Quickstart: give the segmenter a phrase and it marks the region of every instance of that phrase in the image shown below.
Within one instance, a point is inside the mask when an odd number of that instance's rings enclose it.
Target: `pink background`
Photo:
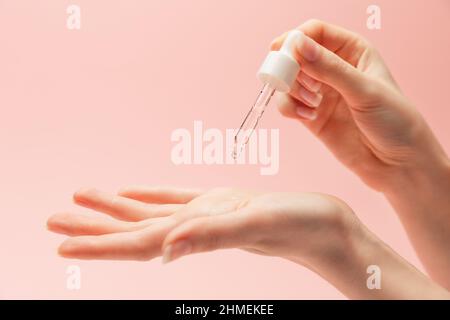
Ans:
[[[336,23],[363,34],[378,47],[404,91],[419,107],[446,149],[450,149],[448,92],[450,69],[450,2],[446,0],[424,1],[308,1],[292,0],[262,1],[258,0],[196,1],[124,1],[36,1],[0,0],[0,262],[0,298],[7,298],[275,298],[344,298],[339,292],[315,274],[293,263],[232,250],[191,256],[165,266],[158,259],[148,262],[89,262],[64,260],[56,255],[56,247],[65,238],[48,232],[44,225],[49,214],[66,210],[85,212],[71,203],[71,194],[81,186],[94,186],[110,191],[129,184],[156,184],[206,187],[233,186],[273,190],[319,191],[333,194],[347,201],[370,228],[403,256],[421,268],[397,218],[381,195],[370,190],[333,158],[327,150],[296,122],[284,118],[273,108],[266,113],[262,128],[280,128],[280,172],[274,176],[260,176],[258,166],[174,166],[170,159],[170,133],[177,128],[192,128],[194,120],[202,120],[206,128],[235,128],[254,99],[259,86],[255,74],[272,38],[312,17]],[[382,8],[382,30],[373,32],[366,28],[366,7],[374,2]],[[79,32],[66,29],[66,7],[73,2],[81,7],[82,28]],[[83,287],[77,291],[66,290],[66,267],[73,264],[81,266]]]

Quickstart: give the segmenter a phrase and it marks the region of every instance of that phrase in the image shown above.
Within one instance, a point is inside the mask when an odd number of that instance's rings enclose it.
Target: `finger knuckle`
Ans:
[[[328,55],[319,60],[320,66],[322,77],[325,82],[332,82],[339,78],[346,79],[351,70],[350,69],[350,65],[342,60],[338,57],[333,54],[326,54]]]
[[[152,252],[149,247],[147,242],[143,236],[135,236],[133,240],[132,241],[132,248],[133,254],[136,260],[141,261],[147,261],[154,257],[153,256]]]
[[[376,79],[374,79],[368,76],[364,76],[365,83],[364,84],[361,88],[360,92],[365,99],[364,98],[366,104],[375,105],[377,105],[379,100],[380,92],[386,92],[386,90],[382,88],[382,84]]]
[[[330,63],[330,67],[329,68],[335,73],[344,76],[344,77],[349,75],[349,73],[353,70],[349,69],[352,67],[348,63],[336,57],[336,59],[331,59]]]
[[[278,99],[278,109],[281,114],[286,117],[293,118],[295,117],[295,108],[290,98],[284,95]]]

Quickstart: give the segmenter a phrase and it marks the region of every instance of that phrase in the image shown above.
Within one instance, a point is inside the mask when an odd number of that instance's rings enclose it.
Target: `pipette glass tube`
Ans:
[[[266,108],[275,92],[274,88],[268,84],[264,84],[258,95],[254,104],[249,111],[243,121],[234,138],[233,158],[236,159],[241,155],[247,144],[251,136],[255,130]]]
[[[237,132],[234,138],[234,145],[232,155],[234,159],[238,159],[242,154],[261,118],[275,91],[285,93],[289,92],[291,87],[295,80],[300,70],[300,66],[294,57],[292,53],[296,44],[300,41],[303,34],[298,30],[292,30],[287,36],[282,45],[279,51],[271,51],[266,57],[257,74],[257,78],[264,84],[254,104],[246,116],[243,122]]]

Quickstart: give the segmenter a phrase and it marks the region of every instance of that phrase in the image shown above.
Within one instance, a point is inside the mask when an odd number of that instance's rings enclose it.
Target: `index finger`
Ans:
[[[321,45],[331,51],[336,52],[345,47],[352,45],[363,46],[364,42],[363,38],[357,34],[342,27],[314,19],[313,20],[309,20],[298,27],[297,29],[301,31]],[[275,39],[271,45],[271,50],[279,50],[288,33],[286,32]]]

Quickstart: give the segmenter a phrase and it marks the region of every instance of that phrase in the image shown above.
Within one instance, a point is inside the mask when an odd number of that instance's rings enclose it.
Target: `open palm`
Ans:
[[[240,248],[252,252],[267,255],[289,256],[293,254],[308,257],[313,255],[319,251],[318,246],[329,246],[333,241],[333,234],[331,230],[338,229],[346,218],[346,206],[335,198],[319,194],[281,193],[265,193],[228,188],[213,189],[207,192],[189,189],[144,187],[131,187],[122,191],[117,195],[112,195],[93,189],[84,189],[75,194],[74,199],[77,204],[109,215],[113,218],[73,214],[56,214],[49,219],[48,226],[50,230],[71,236],[58,249],[63,257],[83,259],[109,259],[148,260],[161,255],[164,248],[188,238],[190,243],[189,253],[200,252],[226,248]],[[315,244],[310,246],[297,246],[302,242]]]

